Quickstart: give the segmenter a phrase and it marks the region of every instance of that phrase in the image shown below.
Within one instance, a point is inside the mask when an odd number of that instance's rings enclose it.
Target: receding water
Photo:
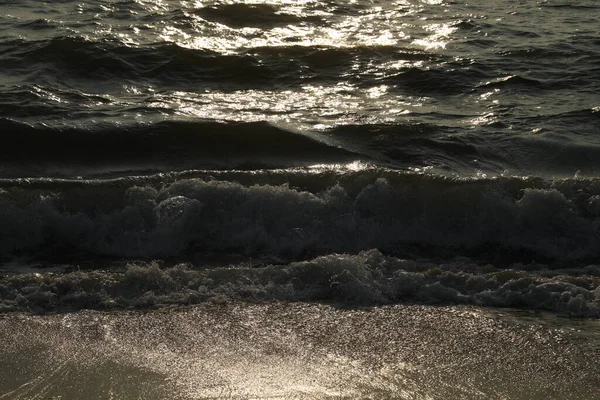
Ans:
[[[599,373],[597,359],[600,336],[596,322],[559,319],[550,315],[538,315],[532,319],[513,311],[492,315],[477,308],[405,305],[357,309],[342,309],[319,304],[285,303],[257,304],[220,302],[193,307],[150,312],[101,313],[88,311],[64,315],[9,317],[2,320],[0,355],[10,361],[1,368],[0,384],[9,390],[2,398],[13,399],[59,396],[64,398],[223,399],[346,399],[365,398],[388,399],[592,399],[598,396]],[[578,330],[595,332],[584,338]]]

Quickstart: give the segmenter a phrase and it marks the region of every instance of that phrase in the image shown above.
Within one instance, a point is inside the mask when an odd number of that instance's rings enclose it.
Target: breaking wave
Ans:
[[[520,261],[582,265],[597,260],[600,249],[600,185],[598,181],[577,179],[548,181],[540,179],[506,178],[471,180],[416,175],[366,167],[361,170],[341,172],[315,169],[248,171],[205,171],[110,180],[74,180],[32,179],[3,180],[0,195],[0,253],[5,254],[46,254],[64,251],[119,257],[175,257],[195,252],[216,252],[297,259],[335,252],[356,252],[374,247],[391,254],[415,254],[444,257],[466,255],[497,262]]]
[[[97,271],[80,271],[63,274],[23,274],[0,278],[0,311],[26,310],[36,312],[77,310],[83,308],[110,309],[128,307],[149,307],[193,304],[204,301],[225,302],[229,299],[252,301],[278,300],[293,301],[324,301],[352,305],[371,305],[410,301],[431,304],[472,304],[486,306],[524,308],[547,310],[574,316],[600,316],[600,288],[598,282],[600,267],[590,266],[579,271],[521,270],[516,269],[502,270],[489,265],[481,266],[466,258],[446,263],[420,262],[385,256],[375,249],[354,255],[335,254],[283,265],[250,266],[242,265],[212,268],[195,268],[190,264],[181,264],[162,269],[158,263],[128,265],[124,271],[115,272]],[[590,275],[572,276],[573,271]]]
[[[298,133],[261,122],[251,123],[230,123],[211,121],[168,121],[124,127],[119,124],[109,123],[85,127],[55,127],[31,124],[0,118],[0,129],[4,132],[0,155],[6,171],[2,171],[4,176],[12,176],[9,168],[12,164],[20,176],[36,175],[36,167],[47,174],[54,168],[56,172],[62,167],[78,167],[86,173],[102,170],[109,171],[120,167],[132,170],[160,170],[213,167],[230,168],[301,165],[319,162],[324,159],[334,162],[350,161],[358,157],[354,152],[340,148],[335,142],[309,134]]]

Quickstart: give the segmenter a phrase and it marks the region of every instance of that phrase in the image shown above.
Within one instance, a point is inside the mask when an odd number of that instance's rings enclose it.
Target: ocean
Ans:
[[[0,356],[0,399],[64,398],[149,399],[253,398],[344,399],[600,399],[600,32],[600,4],[593,0],[493,1],[397,0],[258,0],[236,1],[112,0],[35,2],[30,0],[0,0]]]

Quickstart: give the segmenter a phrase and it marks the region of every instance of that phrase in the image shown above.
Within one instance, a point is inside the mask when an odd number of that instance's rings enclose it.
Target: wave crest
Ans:
[[[347,174],[298,174],[286,184],[289,175],[272,172],[230,173],[232,181],[211,177],[178,180],[169,184],[159,181],[155,187],[150,181],[145,184],[125,181],[88,184],[73,182],[71,186],[57,182],[52,190],[27,186],[7,187],[0,194],[0,251],[5,254],[52,254],[83,252],[106,256],[129,257],[178,257],[200,252],[234,253],[291,259],[335,252],[354,252],[375,247],[388,253],[408,256],[449,257],[462,254],[500,264],[520,261],[580,265],[597,259],[600,243],[597,198],[600,194],[597,182],[559,181],[550,183],[539,180],[505,179],[474,181],[455,180],[366,170]]]
[[[356,255],[336,254],[284,265],[268,265],[260,267],[235,266],[197,269],[185,264],[165,268],[154,262],[147,264],[131,264],[121,272],[79,271],[63,275],[47,274],[26,274],[0,278],[0,311],[28,310],[38,312],[87,308],[109,309],[127,307],[149,307],[192,304],[213,299],[223,302],[228,299],[243,300],[329,301],[352,305],[372,305],[410,301],[428,304],[471,304],[487,306],[524,308],[548,310],[574,316],[600,316],[600,289],[593,277],[575,277],[545,270],[537,271],[499,270],[489,265],[479,266],[466,258],[445,264],[411,261],[385,256],[377,250],[369,250]],[[586,269],[600,277],[600,270],[596,267]]]

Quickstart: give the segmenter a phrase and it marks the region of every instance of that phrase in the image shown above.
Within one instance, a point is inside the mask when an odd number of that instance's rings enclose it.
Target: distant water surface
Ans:
[[[0,23],[0,124],[3,142],[0,171],[5,177],[62,176],[177,170],[196,168],[283,167],[358,160],[405,171],[416,167],[447,175],[472,176],[479,174],[560,177],[597,175],[600,77],[599,7],[595,1],[479,1],[475,3],[432,1],[324,1],[274,2],[107,1],[42,3],[21,0],[2,4]]]
[[[600,162],[600,5],[595,1],[340,1],[52,1],[1,1],[0,6],[0,202],[0,310],[34,312],[71,311],[83,308],[115,309],[196,303],[219,296],[241,300],[312,301],[364,305],[410,302],[456,304],[547,310],[561,315],[598,317],[600,310]]]

